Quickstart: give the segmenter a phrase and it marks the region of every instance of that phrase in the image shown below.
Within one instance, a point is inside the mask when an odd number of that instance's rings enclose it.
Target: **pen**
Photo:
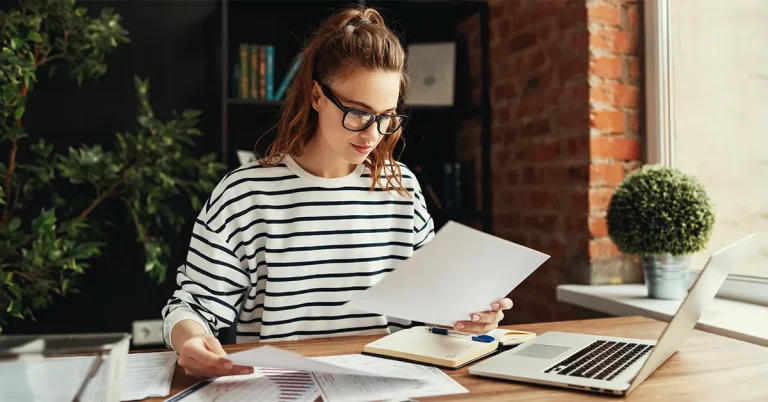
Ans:
[[[458,337],[469,339],[475,341],[489,343],[495,341],[495,338],[489,335],[473,335],[460,333],[443,328],[430,327],[426,329],[433,333],[442,335]]]

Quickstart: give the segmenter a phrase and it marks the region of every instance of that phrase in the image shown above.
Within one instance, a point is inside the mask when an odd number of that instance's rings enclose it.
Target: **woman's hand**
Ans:
[[[227,355],[223,349],[219,341],[214,336],[206,334],[200,334],[190,338],[183,343],[179,354],[178,365],[184,368],[186,374],[198,378],[205,378],[232,375],[249,374],[253,373],[253,367],[241,366],[233,365],[231,361],[223,356]]]
[[[508,298],[505,298],[493,303],[492,302],[490,311],[481,312],[475,313],[471,315],[470,321],[459,321],[454,325],[454,329],[461,332],[475,334],[484,334],[498,327],[498,323],[503,319],[504,315],[503,310],[509,310],[513,305],[512,301]]]

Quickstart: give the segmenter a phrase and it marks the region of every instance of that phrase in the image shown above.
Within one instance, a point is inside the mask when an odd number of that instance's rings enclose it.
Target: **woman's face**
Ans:
[[[401,75],[396,72],[372,71],[362,70],[351,75],[344,80],[337,80],[325,83],[314,82],[312,107],[318,112],[318,128],[315,135],[335,152],[338,157],[351,164],[361,164],[379,143],[383,137],[378,128],[379,124],[375,121],[362,131],[351,131],[347,128],[357,129],[364,126],[371,116],[359,111],[380,115],[395,114],[399,95]],[[333,96],[343,107],[355,109],[357,111],[350,111],[344,120],[344,113],[332,100]],[[388,122],[381,122],[381,129],[386,132]],[[395,123],[393,119],[388,119],[390,125]]]

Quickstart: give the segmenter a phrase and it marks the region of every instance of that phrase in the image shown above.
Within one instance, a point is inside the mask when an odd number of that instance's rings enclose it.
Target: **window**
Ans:
[[[753,248],[739,266],[733,267],[732,274],[722,292],[746,293],[750,289],[768,296],[768,2],[761,0],[743,0],[728,2],[717,0],[653,0],[645,3],[648,159],[650,163],[662,163],[677,167],[701,181],[715,205],[716,223],[708,249],[694,256],[694,267],[702,267],[711,252],[750,233],[757,233]]]

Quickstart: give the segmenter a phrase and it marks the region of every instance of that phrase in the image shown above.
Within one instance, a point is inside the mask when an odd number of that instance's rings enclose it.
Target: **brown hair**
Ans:
[[[401,73],[400,92],[397,108],[400,114],[403,108],[402,101],[409,82],[405,66],[405,52],[398,38],[386,25],[382,17],[375,9],[358,6],[344,9],[325,20],[316,30],[300,54],[303,58],[280,111],[280,117],[276,125],[277,133],[275,140],[268,148],[266,156],[261,159],[261,163],[268,166],[278,164],[288,155],[301,155],[317,126],[318,113],[311,107],[311,93],[314,80],[323,83],[348,77],[357,69],[378,70]],[[371,189],[374,189],[387,163],[391,166],[392,174],[386,174],[386,188],[395,190],[402,195],[406,190],[402,184],[400,168],[393,156],[394,149],[401,138],[402,127],[397,132],[383,137],[364,163],[370,169],[372,178]]]

